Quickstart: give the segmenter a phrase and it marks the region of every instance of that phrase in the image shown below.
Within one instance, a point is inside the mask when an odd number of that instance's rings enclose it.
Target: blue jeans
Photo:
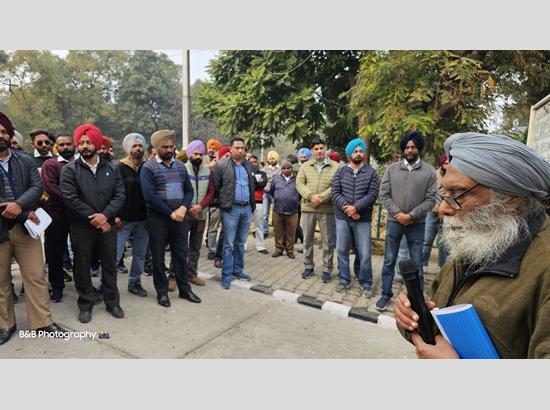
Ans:
[[[422,289],[424,279],[422,263],[422,250],[424,239],[425,223],[416,223],[406,226],[393,221],[388,221],[386,225],[386,234],[384,260],[382,271],[382,295],[390,298],[393,296],[392,287],[394,272],[400,244],[403,234],[406,238],[411,258],[414,259],[419,269],[419,276]]]
[[[423,266],[428,266],[429,261],[432,249],[432,245],[439,230],[440,230],[441,222],[437,217],[437,213],[429,212],[426,218],[425,223],[425,234],[423,247],[422,258]]]
[[[267,235],[269,230],[269,216],[271,205],[273,202],[273,198],[271,194],[266,192],[264,192],[263,201],[263,211],[264,209],[263,218],[263,231],[264,235]]]
[[[244,265],[244,245],[247,239],[250,223],[252,219],[252,212],[250,206],[241,207],[239,206],[233,206],[231,210],[227,211],[222,210],[222,219],[224,235],[223,262],[222,273],[222,277],[229,277],[243,273]]]
[[[356,250],[356,260],[359,259],[359,271],[357,275],[359,282],[363,288],[370,289],[373,281],[372,276],[372,266],[371,257],[372,253],[371,230],[371,222],[360,222],[336,218],[336,245],[340,278],[340,282],[348,284],[351,282],[349,251],[353,245]]]
[[[145,259],[145,255],[147,250],[149,237],[146,229],[146,225],[145,221],[136,221],[134,222],[122,221],[122,228],[117,233],[117,253],[116,257],[117,263],[122,258],[127,240],[131,236],[133,237],[132,244],[132,263],[128,279],[128,283],[135,283],[140,281],[141,275],[144,269]]]

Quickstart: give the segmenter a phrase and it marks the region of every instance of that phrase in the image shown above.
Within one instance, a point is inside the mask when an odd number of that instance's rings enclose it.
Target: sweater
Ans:
[[[58,156],[54,158],[51,158],[44,162],[41,169],[41,177],[44,185],[44,189],[48,195],[46,206],[48,213],[53,217],[60,218],[67,217],[67,214],[65,206],[63,202],[62,194],[60,186],[60,178],[63,167],[69,163],[64,160],[58,160]]]
[[[168,167],[162,162],[158,162],[156,157],[144,163],[141,171],[140,180],[143,193],[148,211],[156,213],[169,218],[173,211],[182,206],[189,208],[194,196],[193,188],[185,166],[180,160],[173,160]]]
[[[436,204],[437,181],[434,167],[420,160],[410,172],[402,160],[388,166],[385,172],[380,185],[380,197],[384,207],[388,213],[388,221],[396,221],[394,217],[397,213],[402,212],[410,215],[413,219],[413,223],[423,223],[427,214]]]
[[[346,220],[354,220],[345,214],[344,207],[350,205],[354,206],[360,214],[360,218],[357,222],[371,222],[372,219],[373,205],[378,196],[379,185],[377,176],[375,171],[369,164],[364,164],[354,174],[354,170],[349,166],[340,167],[336,172],[332,185],[332,201],[335,205],[336,209],[336,218]]]

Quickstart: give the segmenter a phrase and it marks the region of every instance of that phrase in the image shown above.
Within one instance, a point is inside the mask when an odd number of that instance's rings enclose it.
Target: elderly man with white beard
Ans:
[[[450,136],[443,145],[451,163],[441,184],[445,192],[438,212],[443,218],[443,239],[450,252],[448,260],[432,285],[431,293],[433,300],[426,302],[428,309],[469,303],[474,306],[501,358],[550,358],[550,219],[545,212],[544,205],[550,198],[550,165],[540,155],[523,144],[506,136],[463,133]],[[442,336],[436,335],[436,345],[425,344],[418,333],[418,316],[411,308],[406,293],[401,293],[394,304],[397,327],[404,336],[415,345],[418,358],[458,358],[457,353]]]

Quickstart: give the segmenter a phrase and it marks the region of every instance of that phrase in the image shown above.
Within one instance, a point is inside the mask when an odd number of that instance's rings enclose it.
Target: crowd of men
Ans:
[[[321,137],[282,160],[275,150],[267,154],[267,163],[262,168],[258,158],[246,149],[244,139],[233,137],[228,147],[213,138],[206,143],[195,139],[184,150],[176,151],[176,139],[173,130],[157,130],[148,139],[137,132],[126,135],[121,144],[126,156],[114,162],[111,140],[98,127],[87,123],[76,128],[73,134],[63,133],[54,136],[44,129],[29,133],[34,152],[29,155],[22,151],[22,136],[15,131],[10,119],[0,112],[0,344],[5,343],[16,330],[13,304],[17,299],[11,280],[10,265],[13,256],[19,265],[27,304],[29,327],[53,333],[63,331],[51,318],[49,302],[62,302],[65,282],[72,280],[65,267],[70,248],[73,254],[72,270],[78,295],[79,322],[90,323],[94,306],[102,301],[115,319],[126,316],[121,306],[116,271],[128,271],[128,293],[146,298],[147,292],[141,284],[141,274],[152,273],[158,304],[164,307],[172,306],[168,293],[177,289],[179,297],[193,303],[202,303],[190,285],[205,286],[198,276],[198,261],[205,236],[210,260],[221,269],[222,289],[230,289],[233,280],[251,281],[251,273],[245,270],[245,249],[251,223],[255,231],[256,251],[268,255],[266,240],[272,220],[274,247],[271,257],[295,258],[295,242],[303,241],[304,269],[301,276],[305,281],[319,273],[324,284],[332,281],[336,270],[336,292],[343,292],[351,286],[352,270],[367,299],[373,297],[371,222],[375,201],[380,200],[387,213],[381,294],[375,305],[380,312],[387,309],[392,300],[392,285],[401,246],[419,266],[421,283],[436,234],[445,228],[439,252],[439,265],[455,271],[435,283],[434,301],[439,306],[470,299],[463,297],[469,291],[478,296],[475,289],[480,282],[494,283],[504,297],[512,295],[504,276],[514,279],[521,268],[530,271],[520,278],[533,298],[536,291],[522,277],[534,274],[532,268],[520,264],[521,258],[507,249],[520,246],[523,252],[537,246],[538,252],[550,254],[549,228],[542,204],[550,195],[550,165],[518,141],[480,134],[454,134],[446,142],[438,171],[420,158],[425,145],[424,137],[417,131],[408,132],[400,139],[401,158],[387,167],[380,183],[376,171],[367,163],[367,147],[362,139],[349,140],[345,148],[347,162],[329,152]],[[540,283],[544,286],[543,299],[521,301],[528,312],[532,331],[527,338],[517,330],[520,348],[511,348],[503,341],[509,337],[498,334],[498,350],[512,355],[536,356],[549,353],[550,279],[547,265],[539,266]],[[396,321],[406,337],[414,341],[420,356],[434,356],[451,351],[439,338],[437,347],[425,347],[415,331],[417,316],[411,310],[405,294],[396,298]],[[501,156],[523,154],[521,159],[531,164],[521,171],[509,170],[512,176],[491,174],[499,169],[486,171],[493,144],[506,146]],[[45,273],[42,242],[29,236],[22,224],[27,220],[40,222],[34,211],[42,206],[53,220],[44,233],[44,252],[47,266],[49,286]],[[316,273],[314,263],[314,237],[319,226],[323,267]],[[95,289],[91,279],[99,264],[101,266],[101,285]],[[123,265],[126,248],[131,248],[132,263],[129,271]],[[165,266],[165,253],[168,246],[172,257],[169,267]],[[469,284],[468,272],[481,277]],[[454,262],[445,264],[449,252]],[[355,254],[355,264],[350,264],[350,254]],[[468,157],[479,155],[479,164]],[[537,265],[536,254],[527,254]],[[336,248],[337,268],[334,267],[334,252]],[[538,337],[543,345],[533,346]],[[515,313],[517,322],[525,317]],[[510,220],[502,220],[509,210]]]

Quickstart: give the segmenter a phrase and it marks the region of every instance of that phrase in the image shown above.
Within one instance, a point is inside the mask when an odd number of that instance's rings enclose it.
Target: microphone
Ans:
[[[419,318],[418,325],[418,331],[425,343],[435,345],[435,338],[433,330],[433,320],[426,306],[422,290],[421,289],[419,277],[419,270],[416,263],[412,258],[399,262],[399,268],[402,276],[403,276],[407,291],[409,300],[413,311],[418,314]]]

